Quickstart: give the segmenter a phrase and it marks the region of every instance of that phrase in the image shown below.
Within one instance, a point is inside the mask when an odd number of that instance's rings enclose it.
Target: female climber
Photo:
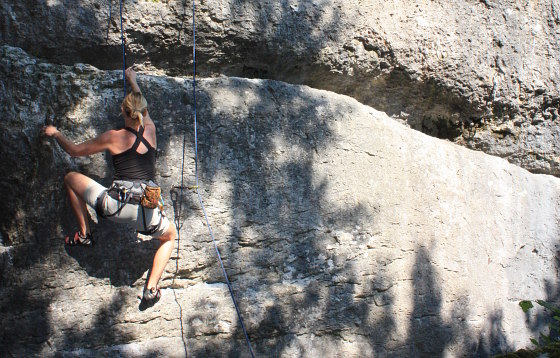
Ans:
[[[177,232],[163,212],[160,204],[151,209],[140,203],[140,197],[145,193],[146,185],[154,187],[156,148],[156,128],[148,113],[146,100],[143,96],[137,83],[135,71],[130,68],[125,71],[125,76],[132,90],[123,101],[121,107],[125,128],[118,130],[110,130],[93,139],[77,144],[68,139],[52,125],[45,126],[42,130],[44,135],[55,138],[58,144],[71,156],[86,156],[106,150],[110,152],[113,158],[114,173],[113,184],[109,189],[81,173],[69,172],[63,180],[79,229],[76,233],[65,238],[65,245],[94,246],[94,241],[90,228],[86,204],[97,210],[98,214],[115,222],[130,224],[138,231],[160,239],[160,246],[156,252],[148,280],[144,288],[143,297],[146,302],[155,303],[161,296],[158,282],[172,253]]]

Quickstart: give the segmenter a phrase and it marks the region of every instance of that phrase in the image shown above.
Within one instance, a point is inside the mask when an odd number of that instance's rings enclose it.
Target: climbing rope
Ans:
[[[196,99],[196,26],[195,22],[196,6],[194,0],[192,1],[193,30],[193,103],[195,163],[195,186],[189,187],[185,187],[184,182],[184,173],[186,138],[186,133],[184,130],[183,143],[180,194],[179,207],[175,221],[175,225],[177,229],[178,241],[180,238],[180,230],[182,227],[180,220],[182,214],[183,188],[195,189],[205,218],[206,224],[213,242],[214,247],[232,300],[248,346],[251,356],[254,358],[254,354],[249,337],[234,295],[233,289],[224,266],[222,258],[208,218],[199,188],[198,161],[198,139],[197,130],[198,124],[197,120]],[[120,0],[120,14],[121,36],[123,67],[123,78],[124,96],[126,96],[126,79],[125,75],[126,67],[125,44],[122,11],[122,4],[123,0]],[[107,40],[110,25],[112,1],[111,0],[109,14],[109,23],[107,31]],[[179,245],[177,245],[177,252],[176,271],[178,271]],[[181,331],[183,337],[183,329],[181,323]],[[181,313],[183,308],[179,305]]]
[[[111,20],[112,14],[112,0],[109,0],[109,11],[108,22],[106,34],[106,45],[108,42],[109,36],[109,32]]]
[[[195,19],[196,9],[195,0],[192,0],[192,19],[193,37],[193,77],[192,84],[193,106],[194,132],[195,167],[195,185],[187,188],[195,190],[205,218],[206,224],[214,246],[223,274],[241,326],[244,333],[248,348],[252,357],[254,358],[254,354],[249,337],[234,295],[233,289],[224,266],[223,261],[208,218],[199,188],[198,159],[198,139],[197,130],[198,124],[197,120],[196,81],[196,28]],[[181,210],[182,212],[183,189],[185,189],[184,182],[184,167],[185,145],[186,138],[184,133],[183,142],[183,151],[180,193],[179,215],[175,222],[178,232],[179,232],[181,225],[179,221]]]
[[[121,37],[122,48],[123,70],[123,86],[124,96],[122,97],[126,97],[126,83],[125,72],[126,68],[125,47],[124,32],[123,25],[122,6],[123,0],[120,0],[120,17]]]
[[[120,27],[121,33],[122,55],[122,59],[123,67],[122,71],[123,83],[123,97],[126,97],[126,79],[125,74],[126,66],[125,43],[124,34],[123,21],[122,10],[123,0],[120,0]],[[112,0],[109,0],[109,12],[107,29],[106,34],[106,42],[108,42],[112,13]]]

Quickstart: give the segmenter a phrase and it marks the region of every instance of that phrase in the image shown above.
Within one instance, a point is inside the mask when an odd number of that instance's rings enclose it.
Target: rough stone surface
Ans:
[[[552,176],[532,174],[506,161],[411,130],[381,113],[346,96],[275,81],[221,77],[197,81],[200,189],[218,245],[257,357],[483,356],[527,346],[543,327],[542,311],[525,316],[517,303],[524,298],[558,301],[558,243],[560,180]],[[150,103],[150,111],[158,127],[158,180],[164,189],[167,214],[182,225],[176,251],[163,274],[163,299],[153,307],[142,311],[138,298],[158,242],[137,236],[127,228],[103,221],[93,229],[99,243],[93,249],[64,247],[61,235],[75,228],[62,186],[64,173],[77,169],[105,183],[111,182],[105,154],[79,159],[69,158],[57,145],[38,136],[44,123],[54,123],[77,142],[122,124],[118,116],[122,82],[119,71],[102,71],[88,65],[60,66],[29,57],[21,49],[5,46],[0,49],[0,112],[4,129],[0,133],[0,161],[4,166],[0,179],[1,212],[0,291],[0,348],[9,356],[98,356],[245,357],[249,354],[195,194],[172,187],[181,183],[182,156],[185,151],[185,186],[193,183],[194,165],[191,80],[175,77],[140,75],[138,80]]]
[[[388,114],[417,130],[504,158],[533,172],[560,175],[560,139],[558,110],[560,105],[560,4],[558,0],[530,1],[508,0],[363,1],[359,0],[209,0],[196,2],[197,46],[197,69],[202,76],[218,74],[255,78],[267,78],[324,89],[347,95]],[[71,5],[61,0],[38,1],[6,0],[0,6],[0,43],[20,47],[34,55],[64,64],[87,63],[103,69],[120,69],[122,60],[118,3],[98,0],[83,0]],[[178,1],[125,1],[123,11],[128,63],[160,73],[183,76],[192,71],[192,2]]]

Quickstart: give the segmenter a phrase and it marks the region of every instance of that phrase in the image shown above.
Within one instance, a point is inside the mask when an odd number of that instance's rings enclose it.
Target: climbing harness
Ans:
[[[195,0],[192,0],[192,8],[193,48],[193,84],[192,88],[193,102],[194,139],[195,161],[195,186],[184,186],[184,164],[186,136],[184,132],[183,143],[183,156],[182,161],[179,210],[175,222],[178,233],[182,225],[179,221],[181,216],[183,195],[183,189],[191,189],[195,190],[205,218],[206,224],[214,246],[222,271],[224,277],[232,300],[240,323],[245,336],[246,342],[251,355],[254,358],[254,354],[248,334],[235,298],[232,286],[230,282],[221,257],[208,217],[199,189],[198,158],[197,112],[196,89],[196,30],[195,19],[196,9]]]
[[[126,205],[130,203],[133,204],[131,200],[134,196],[130,190],[126,186],[118,184],[117,182],[114,182],[109,189],[103,190],[96,200],[95,209],[97,216],[103,218],[107,218],[115,216],[119,214]],[[109,196],[118,201],[119,204],[117,210],[113,213],[105,213],[105,204],[108,196]]]
[[[147,226],[145,210],[151,208],[142,204],[146,196],[146,189],[150,187],[158,187],[152,180],[147,182],[139,181],[134,182],[115,180],[109,189],[105,190],[97,197],[95,205],[95,210],[98,217],[107,218],[118,215],[127,204],[138,205],[141,207],[144,230],[138,230],[137,232],[144,235],[151,235],[160,229],[163,220],[164,214],[161,208],[163,205],[163,200],[161,196],[157,199],[160,201],[156,207],[158,209],[160,217],[158,223],[154,225]],[[105,209],[107,197],[111,197],[118,202],[118,206],[115,212],[107,214]]]

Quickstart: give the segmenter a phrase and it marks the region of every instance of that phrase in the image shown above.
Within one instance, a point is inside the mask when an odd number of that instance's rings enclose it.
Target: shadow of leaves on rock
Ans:
[[[91,277],[102,278],[109,278],[110,282],[112,286],[131,286],[151,268],[153,257],[155,252],[159,246],[159,240],[144,240],[136,237],[132,230],[120,227],[113,223],[103,223],[95,227],[94,233],[96,240],[95,247],[91,248],[87,247],[65,247],[66,253],[75,259],[79,266],[83,268]]]
[[[473,357],[488,357],[506,351],[511,348],[502,325],[503,315],[498,309],[482,320],[483,326],[479,333],[476,333],[468,321],[472,315],[468,296],[461,296],[453,303],[450,315],[445,314],[445,310],[440,282],[437,271],[434,265],[430,247],[418,246],[413,271],[413,309],[409,322],[407,343],[402,353],[407,356],[420,356],[443,357],[449,354]],[[425,335],[429,331],[429,338]]]
[[[413,270],[414,306],[411,315],[408,337],[410,349],[409,355],[414,356],[425,354],[435,357],[444,355],[443,352],[446,346],[451,340],[451,331],[444,323],[441,316],[442,304],[441,289],[437,281],[437,274],[430,260],[429,250],[421,246],[416,253],[416,259]],[[429,329],[431,339],[427,340],[423,333]]]
[[[333,282],[333,277],[342,267],[329,269],[327,261],[336,254],[327,252],[325,246],[333,239],[328,227],[350,230],[361,223],[374,220],[374,214],[360,205],[329,204],[323,201],[329,184],[326,179],[314,175],[314,156],[329,147],[336,139],[330,128],[334,116],[318,120],[318,110],[328,104],[322,99],[303,96],[289,86],[278,82],[255,82],[230,79],[213,81],[204,84],[204,92],[200,95],[202,106],[201,111],[218,113],[200,125],[201,174],[204,183],[210,183],[217,177],[226,177],[231,189],[227,198],[231,203],[232,222],[219,230],[228,238],[220,249],[242,312],[257,354],[281,356],[302,353],[301,341],[297,336],[316,335],[338,337],[367,310],[366,304],[354,309],[352,286]],[[241,348],[228,351],[233,356],[249,353],[243,345],[243,333],[238,323],[233,334]],[[232,118],[224,89],[234,92],[236,115]],[[263,302],[243,293],[249,290],[267,298]],[[218,271],[208,272],[212,280],[221,281]]]
[[[112,296],[109,302],[92,314],[93,317],[86,317],[94,321],[87,325],[91,328],[83,329],[79,329],[75,326],[70,326],[62,332],[65,338],[64,342],[60,344],[57,352],[59,356],[65,356],[65,353],[73,353],[67,355],[76,356],[95,356],[94,349],[101,349],[108,346],[114,346],[120,344],[127,343],[134,339],[134,335],[118,328],[119,317],[122,313],[126,300],[123,293],[117,291]],[[118,353],[110,356],[121,356]]]
[[[419,247],[416,259],[417,270],[412,273],[414,301],[404,348],[391,346],[399,318],[394,310],[396,298],[390,283],[395,279],[374,262],[367,268],[372,273],[364,276],[354,256],[362,254],[360,246],[377,218],[375,208],[351,200],[339,202],[332,197],[332,178],[318,171],[315,159],[338,143],[334,126],[342,125],[337,119],[352,115],[342,99],[334,104],[319,95],[308,95],[300,88],[273,81],[231,79],[203,80],[198,91],[201,117],[199,132],[200,170],[205,200],[231,282],[257,355],[271,356],[327,355],[358,342],[365,355],[387,355],[395,352],[440,355],[460,335],[467,336],[465,346],[484,353],[491,352],[494,346],[508,346],[501,329],[502,314],[498,312],[488,319],[490,338],[474,335],[465,323],[455,324],[442,313],[443,299],[437,271],[432,264],[429,249]],[[70,212],[62,191],[62,177],[69,169],[78,169],[90,174],[105,161],[99,157],[95,163],[70,161],[54,154],[43,154],[44,163],[25,163],[17,170],[26,171],[30,166],[39,165],[39,175],[31,177],[33,185],[24,187],[27,201],[38,194],[41,202],[51,201],[48,217],[51,221],[31,229],[32,236],[21,235],[21,247],[13,246],[11,263],[3,265],[1,289],[8,294],[1,305],[7,327],[28,312],[47,314],[58,298],[53,292],[70,274],[85,273],[92,283],[106,278],[115,286],[132,286],[149,266],[157,241],[137,242],[130,232],[107,223],[96,226],[98,245],[93,251],[64,249],[57,235],[72,226]],[[163,80],[146,76],[140,79],[149,100],[154,119],[158,121],[159,163],[168,161],[169,171],[159,164],[162,187],[169,188],[180,181],[177,161],[184,132],[192,148],[192,127],[186,124],[192,105],[188,91],[191,84],[171,79]],[[13,351],[40,352],[50,338],[55,337],[54,346],[61,351],[84,344],[87,331],[100,338],[104,345],[112,345],[135,339],[133,334],[106,323],[105,319],[116,319],[125,309],[116,296],[110,305],[101,305],[96,313],[100,318],[81,332],[66,331],[60,336],[53,332],[44,320],[36,319],[43,332],[37,339],[31,326],[11,342],[8,328],[2,330],[2,343]],[[79,98],[68,97],[63,88],[59,97],[79,106],[95,92],[109,95],[91,100],[91,117],[79,122],[67,117],[58,119],[73,134],[87,132],[89,136],[113,127],[109,108],[117,108],[120,100],[120,83],[117,75],[86,70],[85,74],[100,82],[100,88],[88,87]],[[210,332],[200,335],[188,329],[187,340],[195,346],[187,350],[194,356],[243,356],[247,353],[239,323],[224,337]],[[179,259],[198,261],[197,279],[207,283],[224,282],[213,254]],[[211,242],[204,230],[189,232],[185,226],[181,236],[211,252]],[[183,318],[187,325],[193,326],[194,318],[215,320],[218,314],[201,302],[201,312]],[[192,198],[184,196],[184,220],[200,215]],[[452,319],[469,316],[460,302],[453,309]],[[36,122],[26,124],[36,134],[45,117],[37,115]],[[37,297],[27,296],[21,287],[37,288]],[[433,342],[422,342],[423,332],[434,332]],[[70,82],[81,71],[76,69],[63,79]],[[187,279],[193,279],[193,270],[182,268]],[[28,303],[34,307],[23,309],[16,300]],[[101,181],[109,179],[111,173],[98,174]],[[73,106],[60,113],[71,115]],[[41,217],[41,211],[29,217]],[[74,88],[85,82],[75,81]],[[39,80],[29,77],[30,84]],[[193,172],[191,163],[186,172]],[[38,145],[27,151],[39,150]]]

